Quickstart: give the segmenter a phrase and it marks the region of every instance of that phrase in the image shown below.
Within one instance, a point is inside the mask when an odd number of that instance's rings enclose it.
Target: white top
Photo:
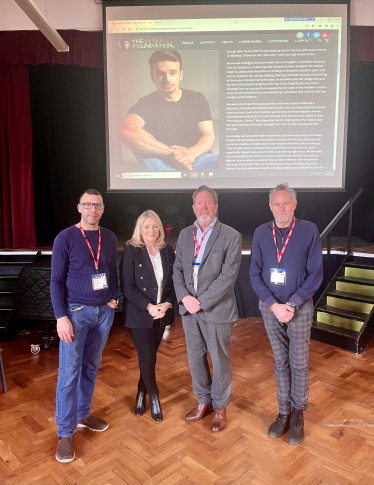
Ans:
[[[157,300],[157,304],[161,303],[162,290],[163,286],[163,273],[162,262],[160,252],[159,252],[154,256],[152,256],[149,252],[147,247],[147,250],[153,267],[158,287]]]

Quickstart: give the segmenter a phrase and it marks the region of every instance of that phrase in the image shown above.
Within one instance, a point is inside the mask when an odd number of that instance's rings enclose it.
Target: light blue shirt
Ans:
[[[217,218],[215,218],[210,225],[206,228],[204,240],[200,249],[198,256],[194,262],[199,263],[201,263],[207,243],[215,225],[217,221]],[[199,246],[199,244],[203,235],[203,233],[200,228],[197,221],[196,220],[194,224],[195,226],[195,235]],[[194,286],[195,292],[197,288],[198,276],[194,276],[193,278],[194,282]]]

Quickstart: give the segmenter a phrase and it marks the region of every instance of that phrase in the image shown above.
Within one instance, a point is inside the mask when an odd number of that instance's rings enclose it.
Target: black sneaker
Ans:
[[[268,430],[268,435],[273,438],[277,438],[282,436],[285,432],[288,427],[290,420],[290,415],[284,415],[279,413],[276,419],[270,426]]]
[[[61,437],[63,438],[59,438],[55,456],[57,460],[61,463],[68,463],[73,461],[75,457],[75,455],[72,442],[72,437]]]
[[[303,409],[297,409],[293,408],[291,415],[290,424],[290,428],[288,432],[287,440],[289,444],[293,445],[297,445],[303,441],[304,437],[304,430]]]

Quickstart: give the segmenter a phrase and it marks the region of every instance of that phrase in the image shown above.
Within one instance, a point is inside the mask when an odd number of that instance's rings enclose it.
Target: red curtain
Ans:
[[[59,33],[69,46],[69,52],[65,53],[58,53],[40,31],[0,31],[0,63],[12,63],[33,65],[42,64],[64,64],[62,65],[75,64],[87,67],[103,68],[103,35],[102,31],[90,32],[85,32],[74,30],[61,30]]]
[[[0,36],[0,247],[9,248],[36,248],[32,167],[32,138],[28,70],[28,65],[45,64],[74,64],[90,67],[103,67],[103,37],[101,32],[60,31],[60,33],[71,49],[66,53],[58,53],[39,31],[1,31]]]
[[[16,64],[0,64],[0,197],[2,209],[0,213],[0,246],[7,248],[11,247],[20,248],[31,248],[36,246],[34,208],[32,168],[32,138],[29,87],[28,66]]]

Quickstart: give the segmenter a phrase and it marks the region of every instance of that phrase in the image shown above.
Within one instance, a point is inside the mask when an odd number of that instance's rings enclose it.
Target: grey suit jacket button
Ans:
[[[139,267],[142,267],[142,264],[139,264]]]
[[[146,291],[146,288],[143,288],[143,291]]]

